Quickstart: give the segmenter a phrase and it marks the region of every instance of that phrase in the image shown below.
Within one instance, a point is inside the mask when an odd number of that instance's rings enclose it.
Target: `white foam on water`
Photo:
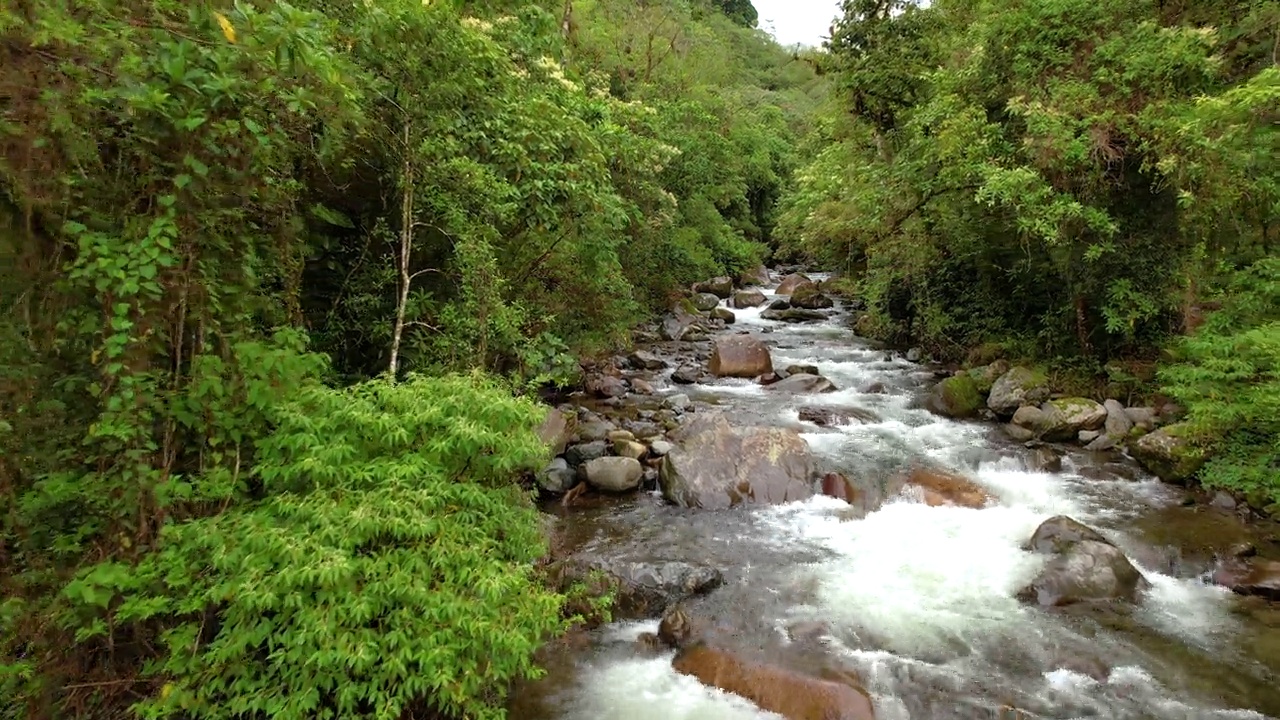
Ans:
[[[1228,639],[1239,629],[1239,622],[1228,612],[1231,590],[1220,586],[1203,584],[1197,579],[1179,579],[1138,566],[1152,585],[1139,608],[1138,617],[1161,632],[1175,637],[1188,644],[1205,648],[1211,648]]]
[[[628,658],[585,668],[580,676],[580,692],[576,694],[563,716],[564,720],[695,720],[781,720],[781,716],[761,710],[745,699],[702,684],[697,679],[674,672],[671,663],[671,655],[651,658]]]

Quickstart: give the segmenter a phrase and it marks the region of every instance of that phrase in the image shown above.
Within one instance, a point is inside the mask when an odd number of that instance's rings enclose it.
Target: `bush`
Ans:
[[[134,567],[102,563],[66,588],[64,595],[82,616],[80,639],[163,620],[162,651],[146,672],[164,684],[137,708],[145,718],[397,719],[406,711],[437,711],[474,718],[497,718],[508,682],[535,674],[532,656],[541,639],[562,629],[560,596],[543,588],[531,564],[546,551],[532,502],[510,480],[514,473],[545,462],[546,451],[535,432],[544,411],[481,376],[413,377],[399,385],[380,379],[342,390],[313,387],[279,412],[279,426],[260,446],[256,474],[265,497],[216,516],[167,527],[159,550]],[[109,624],[99,619],[97,609],[110,606]]]

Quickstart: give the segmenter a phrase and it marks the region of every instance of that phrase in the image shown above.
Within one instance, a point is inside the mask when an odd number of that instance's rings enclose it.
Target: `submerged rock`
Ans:
[[[1117,600],[1131,602],[1150,585],[1123,553],[1097,532],[1068,517],[1056,516],[1042,523],[1028,543],[1028,549],[1053,555],[1035,580],[1018,593],[1019,599],[1046,607],[1060,606],[1083,602]]]
[[[795,431],[781,428],[732,428],[721,415],[710,418],[699,418],[681,430],[682,445],[664,456],[660,470],[660,483],[663,496],[670,502],[685,507],[713,509],[729,507],[744,503],[775,504],[804,499],[812,495],[811,479],[815,465],[808,445]]]
[[[925,503],[931,506],[953,505],[978,509],[986,506],[991,499],[986,490],[975,482],[959,475],[935,469],[917,468],[906,477],[906,485],[917,488],[921,491]]]

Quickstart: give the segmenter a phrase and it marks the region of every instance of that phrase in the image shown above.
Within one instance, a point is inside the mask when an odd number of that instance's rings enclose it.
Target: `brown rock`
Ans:
[[[799,273],[794,273],[785,277],[781,282],[775,292],[778,295],[792,295],[797,288],[804,284],[813,285],[811,279],[804,275]]]
[[[872,423],[879,422],[880,418],[873,411],[855,407],[846,406],[842,407],[801,407],[798,412],[798,420],[809,422],[822,426],[830,426],[849,425],[855,422],[862,423]]]
[[[750,335],[731,335],[718,338],[714,343],[709,363],[709,371],[716,376],[750,378],[772,372],[773,368],[771,359],[767,346],[760,340]]]
[[[654,394],[655,390],[651,383],[641,378],[634,378],[630,380],[633,392],[640,394],[650,395]]]
[[[822,478],[821,493],[828,496],[839,499],[856,506],[862,502],[862,492],[843,474],[833,472],[827,474]]]
[[[1273,600],[1280,600],[1280,562],[1253,558],[1246,561],[1235,560],[1222,565],[1214,572],[1213,579],[1216,584],[1228,587],[1235,592],[1244,595],[1257,595]]]
[[[722,415],[713,414],[709,417],[699,418],[673,433],[673,438],[685,444],[664,456],[660,474],[660,483],[663,495],[669,502],[685,507],[708,508],[725,508],[744,503],[777,504],[808,498],[812,493],[813,459],[808,445],[797,432],[782,428],[732,428]]]
[[[704,684],[744,697],[765,711],[776,713],[790,720],[874,720],[874,708],[864,688],[852,683],[835,682],[807,676],[774,666],[746,661],[726,651],[699,644],[681,650],[673,661],[673,667],[676,671],[696,678]]]
[[[766,302],[767,298],[763,293],[757,290],[743,290],[734,294],[732,302],[733,307],[741,309],[758,307]]]
[[[925,502],[931,506],[936,506],[949,504],[972,508],[982,508],[991,500],[990,496],[980,485],[964,477],[935,469],[917,468],[911,472],[905,483],[923,490]]]

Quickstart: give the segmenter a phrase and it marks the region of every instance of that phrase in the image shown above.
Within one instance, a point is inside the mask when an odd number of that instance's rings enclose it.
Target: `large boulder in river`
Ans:
[[[815,284],[800,284],[793,292],[790,300],[793,307],[814,310],[834,307],[834,300],[819,291]]]
[[[691,298],[691,302],[696,309],[703,312],[707,312],[716,308],[719,302],[719,297],[711,293],[698,293]]]
[[[744,503],[776,504],[805,499],[812,495],[813,458],[806,442],[793,430],[781,428],[732,428],[721,414],[708,418],[699,418],[679,435],[683,444],[664,456],[660,470],[660,484],[663,495],[669,502],[685,507],[713,509],[726,508]]]
[[[769,309],[762,312],[760,316],[762,319],[792,323],[807,323],[825,320],[827,316],[820,311],[800,308],[790,308],[788,309]]]
[[[881,418],[874,412],[861,408],[849,406],[806,406],[798,409],[798,419],[805,422],[810,422],[820,426],[836,426],[849,425],[855,423],[873,423],[880,422]]]
[[[811,279],[800,273],[793,273],[785,277],[774,292],[779,295],[792,295],[798,287],[806,284],[813,285]]]
[[[982,406],[983,399],[976,381],[971,375],[964,373],[944,379],[933,388],[926,400],[926,408],[938,415],[956,418],[969,418],[977,415]]]
[[[1206,458],[1202,449],[1195,444],[1189,425],[1179,422],[1147,434],[1130,444],[1129,449],[1134,458],[1148,470],[1166,482],[1183,483],[1190,479],[1204,463]]]
[[[982,486],[960,475],[931,468],[916,468],[906,477],[906,484],[919,490],[926,504],[932,506],[953,505],[978,509],[985,507],[990,500],[990,496]]]
[[[716,568],[682,562],[637,562],[578,556],[561,561],[552,567],[552,576],[556,582],[556,587],[563,591],[578,583],[590,581],[592,572],[601,573],[610,579],[617,589],[614,599],[613,616],[615,620],[635,618],[658,617],[666,608],[691,597],[709,592],[723,584],[723,574]]]
[[[834,392],[838,389],[830,380],[820,375],[798,374],[783,379],[768,386],[772,390],[801,394],[824,393]]]
[[[1046,441],[1057,442],[1076,438],[1081,431],[1093,431],[1103,426],[1108,414],[1104,406],[1090,399],[1077,397],[1051,400],[1043,404],[1040,409],[1042,413],[1038,421],[1037,434]]]
[[[1274,601],[1280,601],[1280,562],[1255,558],[1245,560],[1233,559],[1219,566],[1213,574],[1213,582],[1228,587],[1238,594],[1262,596]]]
[[[593,459],[584,464],[587,482],[601,490],[608,492],[627,492],[637,488],[643,475],[643,467],[637,459],[630,457],[608,456]]]
[[[807,676],[779,667],[748,661],[728,651],[703,643],[693,643],[682,649],[671,662],[676,672],[696,678],[704,684],[747,699],[764,711],[774,713],[788,720],[874,720],[875,712],[868,694],[854,678],[844,673],[840,682]]]
[[[771,372],[773,367],[768,347],[756,337],[744,334],[719,337],[714,343],[709,361],[709,369],[712,374],[721,377],[730,377],[751,378]]]
[[[761,291],[752,289],[753,290],[743,290],[734,294],[731,304],[738,309],[758,307],[766,302],[767,298]]]
[[[1097,532],[1068,517],[1057,516],[1043,522],[1028,543],[1028,549],[1051,553],[1051,557],[1033,582],[1018,592],[1019,599],[1046,607],[1060,606],[1082,602],[1118,600],[1132,602],[1149,584],[1123,553]]]
[[[744,271],[738,276],[739,284],[743,286],[750,286],[757,285],[761,286],[768,285],[771,279],[769,270],[765,266],[761,265],[753,269]]]
[[[1043,372],[1023,367],[1014,367],[994,382],[986,403],[990,409],[999,415],[1009,417],[1020,407],[1026,405],[1038,405],[1048,399],[1050,392],[1048,379]]]
[[[695,293],[705,293],[712,294],[722,299],[726,299],[733,293],[733,282],[731,278],[725,276],[721,276],[710,280],[695,284],[693,289]]]

